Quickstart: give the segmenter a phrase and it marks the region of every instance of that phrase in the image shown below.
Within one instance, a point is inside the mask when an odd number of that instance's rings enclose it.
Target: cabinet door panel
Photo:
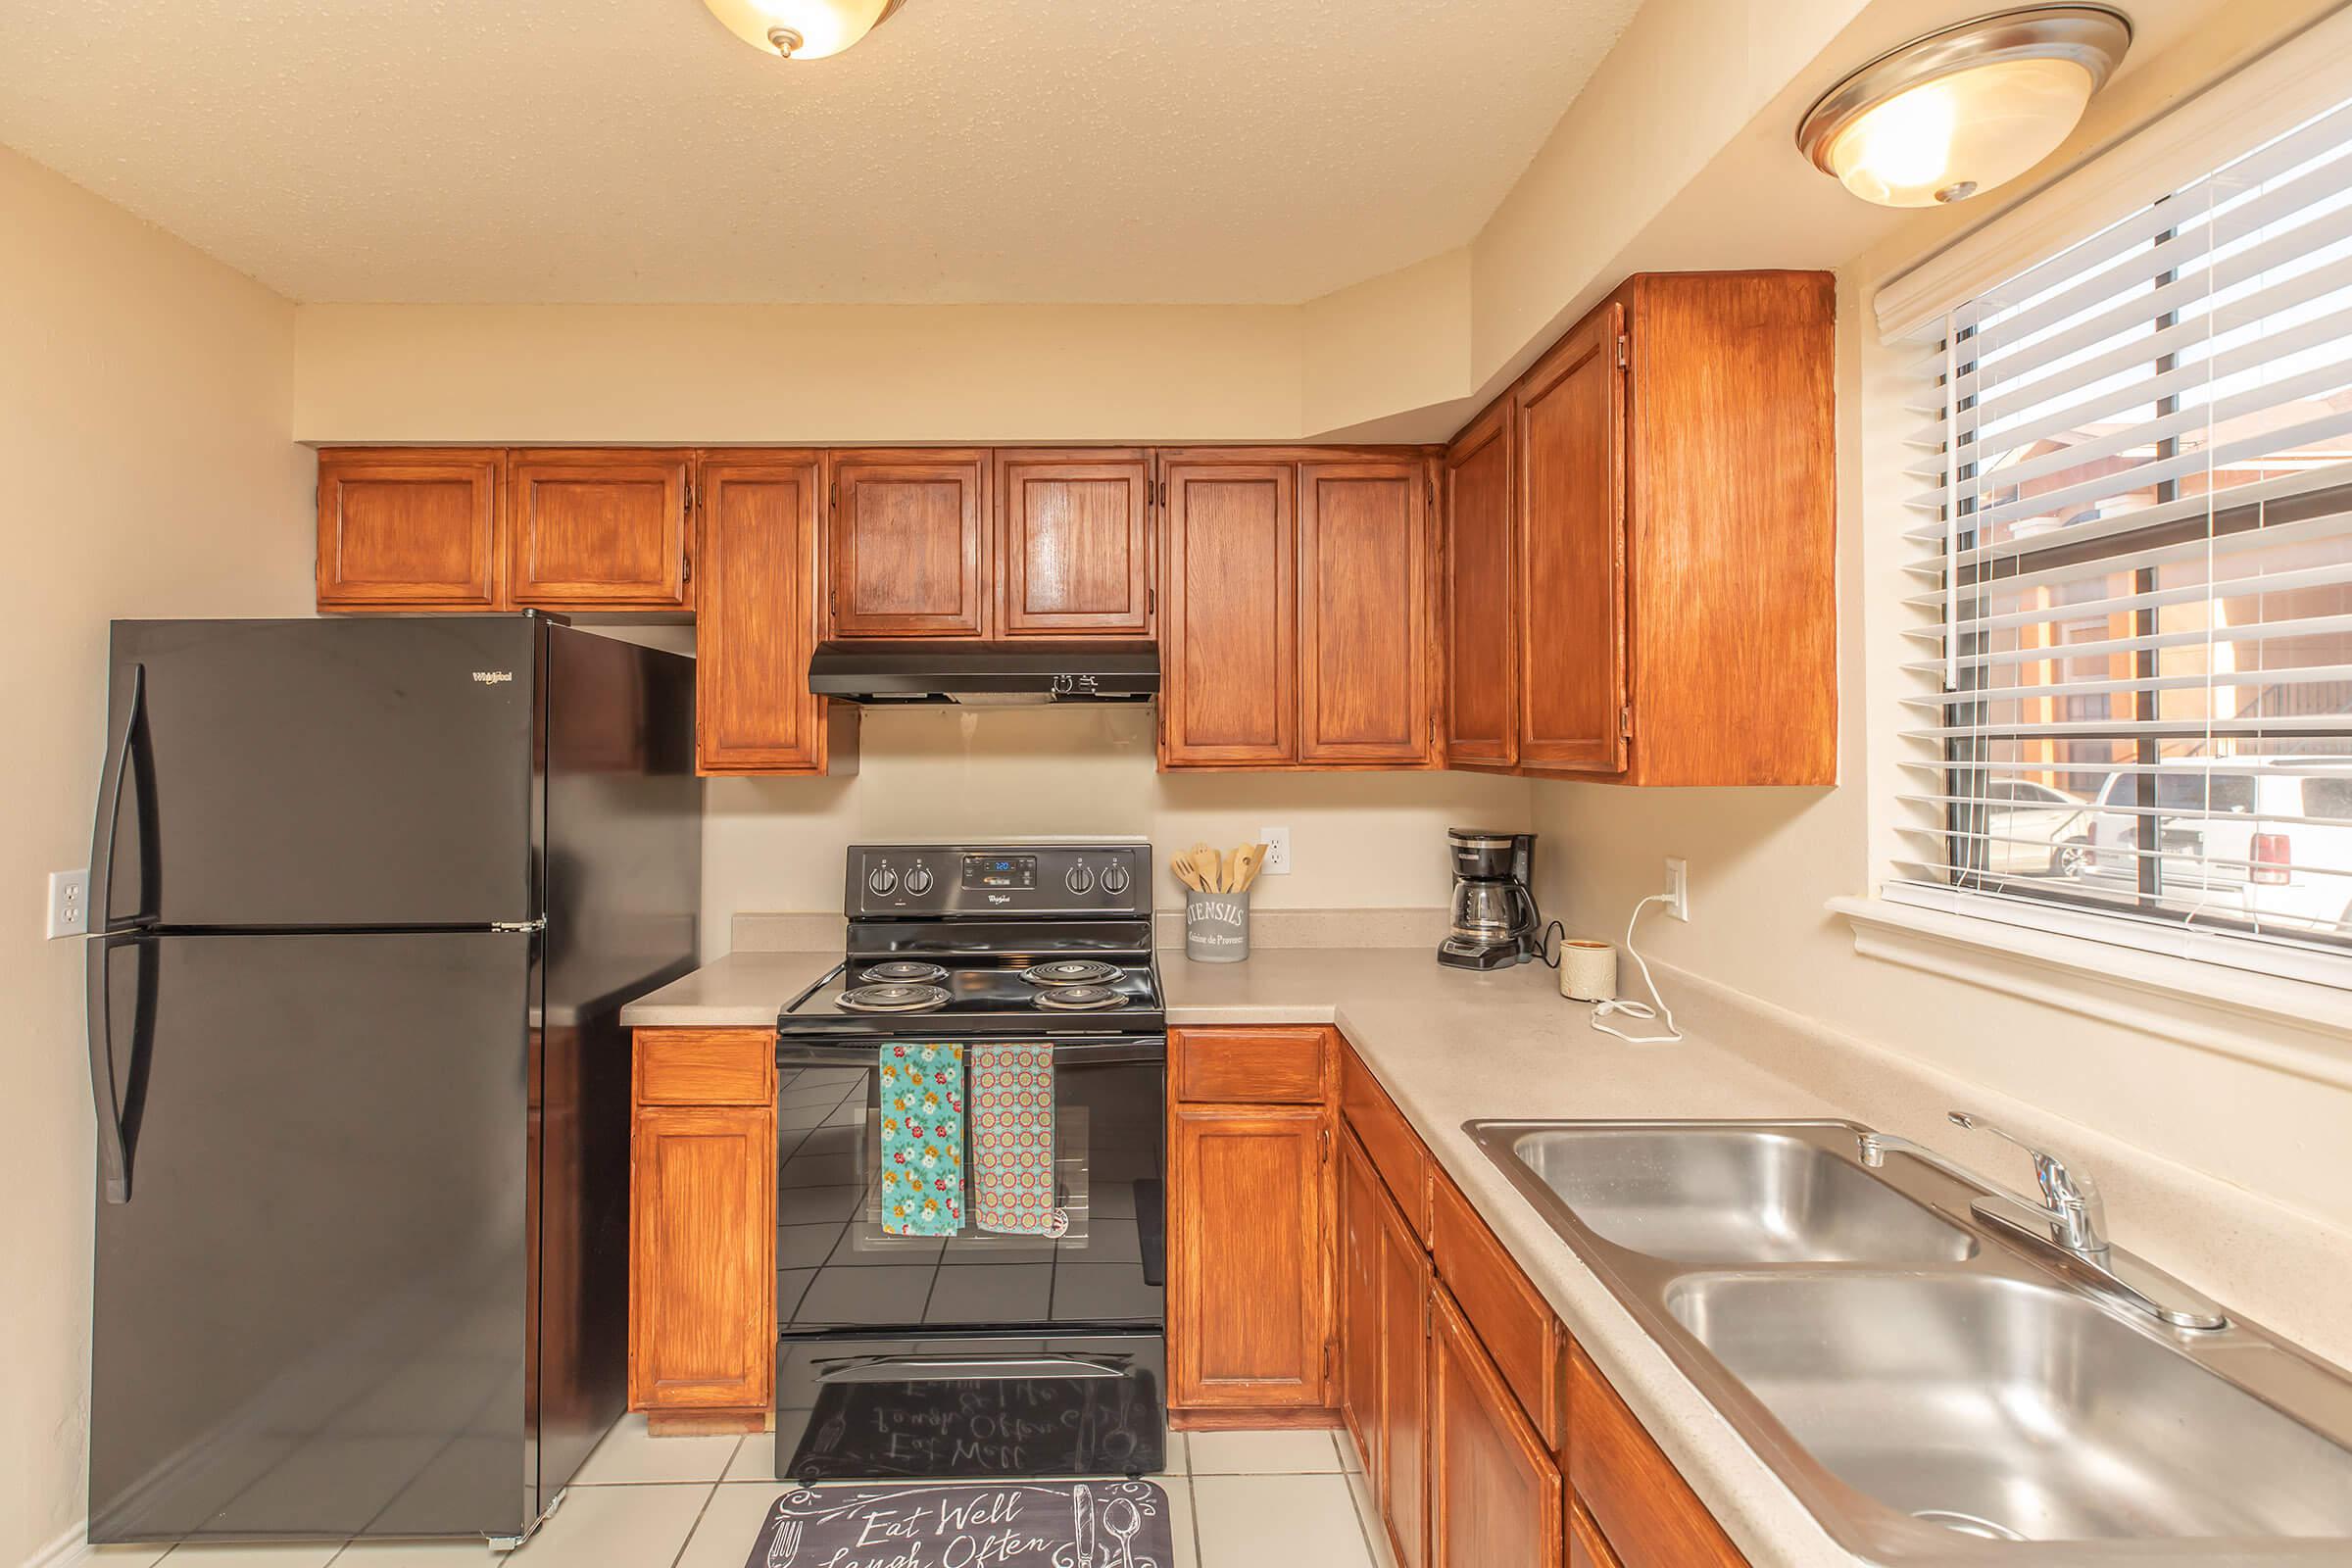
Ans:
[[[509,482],[510,603],[521,606],[554,609],[675,609],[688,602],[690,455],[679,451],[518,451],[512,456]]]
[[[632,1143],[632,1227],[630,1396],[632,1407],[659,1410],[760,1407],[770,1401],[774,1347],[774,1179],[777,1156],[774,1108],[764,1106],[639,1108]]]
[[[1090,637],[1148,636],[1152,630],[1150,466],[1141,452],[1008,452],[997,453],[999,634],[1007,638],[1071,635]]]
[[[385,449],[373,451],[328,450],[318,457],[317,600],[321,609],[445,610],[476,611],[500,608],[504,566],[498,545],[504,453],[496,451]]]
[[[1434,1289],[1434,1324],[1429,1370],[1432,1455],[1430,1473],[1430,1561],[1434,1568],[1556,1568],[1563,1550],[1561,1476],[1442,1286]]]
[[[698,612],[697,770],[707,773],[821,773],[829,762],[825,703],[808,692],[807,672],[817,630],[819,463],[814,453],[707,460],[703,466],[703,576]]]
[[[1169,1324],[1172,1402],[1181,1407],[1314,1408],[1325,1405],[1327,1197],[1323,1165],[1329,1120],[1321,1107],[1178,1107],[1171,1110],[1171,1231]]]
[[[1379,1181],[1366,1155],[1352,1137],[1343,1137],[1339,1188],[1339,1274],[1336,1291],[1339,1388],[1336,1395],[1343,1419],[1357,1445],[1365,1472],[1377,1492],[1384,1472],[1380,1446],[1380,1377],[1382,1357],[1380,1272],[1381,1249]]]
[[[1298,477],[1300,708],[1298,756],[1304,762],[1419,764],[1430,760],[1433,739],[1426,468],[1412,461],[1301,464]]]
[[[1295,473],[1292,465],[1178,461],[1167,465],[1167,612],[1162,642],[1162,760],[1169,764],[1284,764],[1296,759]]]
[[[988,557],[983,520],[988,514],[988,454],[976,451],[851,451],[834,453],[830,574],[832,634],[837,637],[971,637],[985,634]]]
[[[1379,1489],[1392,1544],[1401,1568],[1421,1568],[1428,1559],[1429,1384],[1428,1375],[1432,1292],[1431,1262],[1404,1217],[1386,1194],[1379,1194],[1379,1287],[1382,1304],[1380,1462]]]
[[[1746,1568],[1746,1560],[1581,1348],[1572,1346],[1568,1374],[1568,1401],[1574,1433],[1567,1453],[1573,1488],[1623,1568]]]
[[[1617,773],[1625,766],[1626,645],[1624,576],[1626,555],[1625,377],[1617,362],[1625,311],[1614,302],[1591,316],[1541,362],[1518,396],[1520,624],[1519,761],[1530,768]]]
[[[1446,760],[1505,766],[1518,760],[1518,629],[1512,534],[1517,403],[1508,397],[1457,438],[1443,460],[1442,498],[1446,514],[1445,626],[1446,657]]]

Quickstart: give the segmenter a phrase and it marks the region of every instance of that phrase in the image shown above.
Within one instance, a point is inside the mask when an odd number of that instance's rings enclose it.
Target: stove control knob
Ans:
[[[1124,864],[1115,860],[1102,874],[1101,884],[1104,892],[1113,897],[1123,896],[1130,886],[1131,878]]]
[[[1075,895],[1083,895],[1092,891],[1095,885],[1095,876],[1091,869],[1082,863],[1072,866],[1065,878],[1065,884],[1069,892]]]
[[[888,896],[898,888],[899,880],[897,872],[887,865],[876,866],[869,874],[867,884],[869,891],[876,896]]]
[[[906,871],[903,883],[905,891],[911,896],[920,897],[928,893],[933,886],[934,876],[927,866],[917,863]]]

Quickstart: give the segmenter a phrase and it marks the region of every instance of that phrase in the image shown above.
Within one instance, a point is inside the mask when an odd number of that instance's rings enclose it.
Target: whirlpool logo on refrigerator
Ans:
[[[488,686],[510,683],[514,679],[512,670],[476,670],[471,673],[471,678],[474,682]]]

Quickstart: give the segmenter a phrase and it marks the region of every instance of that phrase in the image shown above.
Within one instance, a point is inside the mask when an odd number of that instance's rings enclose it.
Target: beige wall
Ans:
[[[9,1282],[6,1334],[0,1334],[0,1562],[22,1562],[77,1522],[83,1510],[93,1177],[90,1086],[83,1047],[80,942],[43,940],[40,892],[47,871],[85,864],[102,739],[106,626],[111,617],[305,613],[310,609],[310,455],[290,441],[293,313],[291,304],[8,150],[0,149],[0,523],[15,588],[0,632],[10,763],[0,781],[0,1099],[10,1125],[0,1150],[0,1271]]]
[[[1204,839],[1223,849],[1254,837],[1262,825],[1288,825],[1293,832],[1294,873],[1260,880],[1252,898],[1260,908],[1424,907],[1443,906],[1450,887],[1443,836],[1449,825],[1488,825],[1525,828],[1531,802],[1523,782],[1462,774],[1159,774],[1154,769],[1152,715],[1148,710],[1099,709],[877,711],[864,716],[859,774],[847,780],[710,780],[705,797],[705,943],[708,954],[728,951],[728,917],[740,911],[839,911],[843,899],[844,847],[858,840],[1058,833],[1146,835],[1162,851]],[[1154,896],[1171,901],[1180,889],[1163,876]]]
[[[1630,791],[1549,782],[1534,786],[1534,828],[1544,837],[1540,878],[1547,908],[1580,932],[1621,941],[1635,900],[1661,889],[1665,856],[1689,858],[1695,915],[1686,926],[1646,912],[1638,933],[1642,950],[1667,961],[2342,1226],[2352,1226],[2352,1095],[2341,1073],[2310,1077],[2253,1059],[2274,1040],[2352,1068],[2352,1048],[2299,1031],[2245,1026],[2241,1038],[2193,1046],[1959,981],[1857,956],[1848,923],[1823,907],[1830,898],[1874,892],[1895,840],[1887,829],[1904,677],[1896,666],[1911,655],[1892,620],[1868,609],[1912,589],[1903,571],[1899,377],[1906,353],[1878,343],[1867,315],[1867,288],[1948,240],[1964,225],[1956,215],[1937,211],[1908,223],[1841,270],[1838,397],[1841,780],[1838,790]],[[2059,168],[2099,149],[2328,6],[2278,0],[2236,8],[2102,97]]]

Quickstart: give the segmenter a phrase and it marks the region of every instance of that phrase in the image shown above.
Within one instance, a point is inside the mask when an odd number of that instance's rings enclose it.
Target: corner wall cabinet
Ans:
[[[1446,481],[1449,765],[1649,785],[1832,784],[1837,773],[1834,283],[1827,272],[1637,274],[1572,328],[1452,443],[1440,466]]]

